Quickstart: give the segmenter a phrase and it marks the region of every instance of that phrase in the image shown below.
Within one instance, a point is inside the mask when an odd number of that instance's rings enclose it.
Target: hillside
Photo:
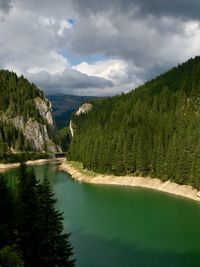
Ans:
[[[130,174],[157,177],[164,181],[169,179],[181,184],[190,184],[200,190],[200,57],[196,57],[181,65],[150,81],[129,93],[107,99],[94,101],[92,110],[86,114],[74,115],[72,120],[75,129],[75,133],[70,146],[68,157],[71,160],[82,162],[85,168],[98,172],[119,175],[123,175]]]
[[[2,69],[0,72],[0,155],[9,152],[34,151],[41,152],[45,151],[50,152],[55,152],[61,150],[57,144],[59,142],[56,139],[56,130],[51,110],[51,103],[47,100],[43,94],[34,84],[30,84],[23,76],[19,77],[14,73]]]
[[[49,95],[48,98],[51,102],[52,104],[52,108],[53,114],[55,118],[56,124],[59,130],[65,127],[66,127],[70,120],[70,118],[73,112],[75,112],[81,104],[88,101],[92,101],[96,99],[97,99],[97,97],[87,96],[76,96],[74,95],[56,94],[54,95]]]

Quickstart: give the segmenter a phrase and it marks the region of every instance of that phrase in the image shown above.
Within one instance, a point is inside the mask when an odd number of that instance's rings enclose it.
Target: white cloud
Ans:
[[[0,0],[0,12],[4,17],[0,29],[0,67],[16,71],[17,73],[26,75],[46,92],[59,91],[76,94],[111,95],[133,88],[144,81],[178,63],[200,54],[200,28],[196,10],[200,2],[196,0],[191,0],[190,4],[185,0],[173,0],[173,9],[163,0],[164,5],[157,4],[157,15],[151,4],[153,0],[129,0],[125,1],[115,0],[107,1],[85,0],[61,0],[57,1],[51,0],[14,0]],[[99,54],[105,59],[90,63],[87,58]],[[82,62],[78,64],[71,63],[65,54],[71,59],[81,57]],[[180,1],[185,3],[177,11]],[[191,15],[186,16],[188,7]]]
[[[55,18],[51,17],[38,16],[37,14],[31,12],[31,10],[23,10],[20,5],[15,5],[6,20],[2,23],[2,27],[0,29],[0,62],[2,68],[7,68],[24,74],[29,73],[36,73],[42,71],[47,71],[52,74],[64,71],[69,65],[68,60],[63,55],[59,53],[60,41],[56,32],[60,29],[60,24],[62,21],[57,22]]]
[[[46,17],[43,16],[39,17],[39,22],[43,25],[48,27],[53,26],[56,24],[56,20],[52,17]]]
[[[129,71],[130,67],[128,63],[126,61],[118,59],[107,59],[109,60],[96,61],[98,62],[91,63],[83,62],[77,65],[72,67],[73,69],[77,70],[82,73],[86,74],[90,76],[94,76],[104,78],[112,81],[114,85],[115,91],[115,93],[120,93],[120,92],[129,90],[136,87],[136,86],[142,82],[139,78],[136,77],[137,75],[141,70],[138,68],[132,66],[132,74],[130,75]],[[111,87],[110,92],[111,95],[113,90],[113,89]]]
[[[71,23],[67,20],[61,20],[60,23],[60,28],[58,32],[59,37],[60,36],[63,36],[64,35],[64,31],[67,29],[69,29],[73,27],[72,23]]]
[[[121,77],[122,76],[126,75],[126,71],[128,66],[127,62],[121,60],[109,59],[111,60],[98,61],[91,64],[87,63],[88,62],[83,62],[75,66],[73,66],[73,69],[75,69],[83,73],[94,76],[102,77],[104,78],[113,80],[114,77],[117,76]]]

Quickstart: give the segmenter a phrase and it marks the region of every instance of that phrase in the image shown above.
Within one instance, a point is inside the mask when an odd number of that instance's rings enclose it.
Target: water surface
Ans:
[[[67,173],[57,171],[57,165],[43,165],[34,167],[37,177],[40,179],[46,175],[51,180],[55,194],[58,200],[57,204],[57,208],[64,212],[64,225],[66,230],[71,233],[71,240],[77,260],[77,267],[188,267],[200,267],[200,204],[194,201],[147,189],[126,187],[82,184],[73,181]],[[16,170],[8,171],[9,182],[13,185],[16,183]]]

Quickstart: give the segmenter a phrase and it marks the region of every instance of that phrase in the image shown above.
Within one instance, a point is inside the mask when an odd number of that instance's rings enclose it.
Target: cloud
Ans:
[[[71,20],[61,20],[60,23],[60,27],[58,31],[58,35],[61,36],[63,36],[66,29],[69,29],[73,27],[73,24],[69,21]]]
[[[62,20],[51,17],[47,17],[36,14],[30,10],[23,9],[20,4],[14,6],[7,19],[3,23],[3,27],[0,27],[0,57],[1,67],[11,69],[19,73],[47,71],[51,73],[63,72],[69,64],[67,59],[59,53],[61,38],[58,33],[61,29],[62,24]]]
[[[99,14],[95,16],[92,15],[85,20],[85,17],[81,17],[75,29],[69,34],[71,45],[71,49],[76,53],[80,55],[100,53],[110,57],[119,57],[127,61],[131,60],[138,66],[143,66],[147,68],[151,67],[156,64],[158,64],[162,61],[167,66],[175,63],[194,55],[197,51],[199,54],[200,49],[196,51],[190,50],[190,54],[185,52],[190,48],[193,38],[199,43],[197,36],[199,36],[199,23],[196,21],[189,22],[177,20],[179,19],[165,17],[161,18],[149,17],[144,20],[139,18],[134,19],[118,14],[114,16],[110,14]],[[188,36],[187,29],[189,24],[195,24],[196,28],[191,27],[190,36]],[[179,50],[181,46],[183,49]]]
[[[58,0],[13,0],[0,0],[0,17],[4,18],[0,30],[0,67],[16,71],[19,74],[23,74],[29,78],[48,93],[57,92],[64,92],[76,94],[111,95],[130,90],[145,81],[157,75],[171,67],[192,57],[200,54],[200,31],[199,16],[200,2],[196,0],[125,0],[100,0]]]
[[[0,23],[2,23],[5,19],[6,16],[9,12],[12,7],[13,3],[12,4],[12,0],[0,0]]]
[[[77,70],[83,73],[90,75],[104,78],[112,80],[115,80],[115,77],[120,78],[120,77],[126,75],[127,63],[121,60],[103,60],[105,61],[100,61],[90,64],[86,62],[83,62],[77,65],[72,67],[72,68]]]
[[[123,14],[124,16],[128,16],[135,13],[137,10],[137,14],[144,17],[151,15],[158,17],[165,17],[165,16],[178,18],[177,17],[186,19],[193,20],[199,19],[199,15],[200,3],[198,0],[158,0],[128,0],[124,1],[120,0],[113,0],[109,1],[105,0],[97,1],[99,0],[92,0],[94,1],[88,0],[83,1],[81,0],[74,0],[75,3],[80,12],[84,12],[86,14],[100,14],[98,13],[105,14],[109,10],[116,14]]]
[[[108,95],[107,90],[113,87],[113,83],[110,80],[94,76],[89,76],[76,70],[70,68],[60,73],[55,74],[51,74],[45,71],[34,73],[26,73],[29,80],[35,83],[48,94],[57,93],[73,94],[78,95],[85,94],[89,93],[89,95],[96,95],[97,90],[99,95]]]
[[[6,13],[8,13],[10,9],[12,6],[12,0],[0,0],[0,10]]]
[[[92,75],[93,76],[102,78],[110,80],[114,84],[115,92],[116,94],[125,91],[129,90],[137,85],[141,84],[142,82],[138,77],[141,70],[137,68],[134,66],[129,66],[129,64],[125,61],[117,59],[108,59],[110,60],[106,60],[98,61],[94,63],[81,62],[81,63],[77,65],[72,67],[72,68],[90,76]],[[112,94],[113,88],[111,88],[111,90],[110,94]],[[130,74],[130,70],[131,68],[131,72]]]
[[[154,16],[150,9],[148,11],[148,4],[144,0],[140,6],[138,1],[123,1],[123,6],[121,1],[113,0],[110,4],[98,1],[92,1],[91,6],[86,0],[86,7],[84,8],[81,1],[77,1],[79,6],[79,10],[83,10],[74,30],[69,33],[68,37],[70,46],[74,54],[83,56],[97,53],[105,55],[106,58],[119,58],[127,62],[131,66],[142,69],[142,75],[137,78],[144,81],[157,75],[171,67],[190,58],[200,54],[200,33],[199,20],[185,20],[182,15],[175,17],[172,13],[168,17],[168,13],[164,14],[166,3],[165,1],[160,1],[164,4],[161,11],[161,5],[158,10],[160,16]],[[144,15],[139,11],[145,4],[144,11]]]

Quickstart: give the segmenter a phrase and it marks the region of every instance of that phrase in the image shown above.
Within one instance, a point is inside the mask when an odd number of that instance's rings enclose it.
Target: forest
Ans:
[[[73,258],[73,251],[69,239],[69,234],[64,233],[63,220],[63,215],[55,207],[56,200],[49,181],[46,176],[40,183],[37,179],[33,171],[34,170],[28,171],[25,164],[22,163],[19,170],[18,177],[18,183],[15,189],[8,186],[6,178],[1,173],[0,178],[0,262],[0,266],[5,267],[56,267],[64,267],[62,266],[71,267],[75,266],[75,261]]]
[[[196,57],[179,66],[175,67],[163,74],[126,94],[106,99],[101,99],[93,102],[93,108],[91,112],[77,116],[73,115],[73,123],[75,126],[75,134],[70,145],[68,153],[68,159],[81,162],[86,169],[105,174],[126,175],[139,175],[157,177],[165,181],[169,179],[180,184],[189,184],[200,190],[200,57]]]
[[[30,149],[27,140],[25,139],[21,130],[16,128],[14,125],[8,122],[1,122],[0,120],[0,155],[2,155],[6,153],[12,148],[17,151],[27,151]]]
[[[10,117],[22,116],[26,121],[31,117],[36,119],[37,121],[42,119],[37,108],[36,107],[34,102],[34,98],[39,97],[44,98],[43,92],[38,89],[35,85],[28,82],[23,76],[19,77],[13,72],[5,70],[0,70],[0,114],[3,113]]]

